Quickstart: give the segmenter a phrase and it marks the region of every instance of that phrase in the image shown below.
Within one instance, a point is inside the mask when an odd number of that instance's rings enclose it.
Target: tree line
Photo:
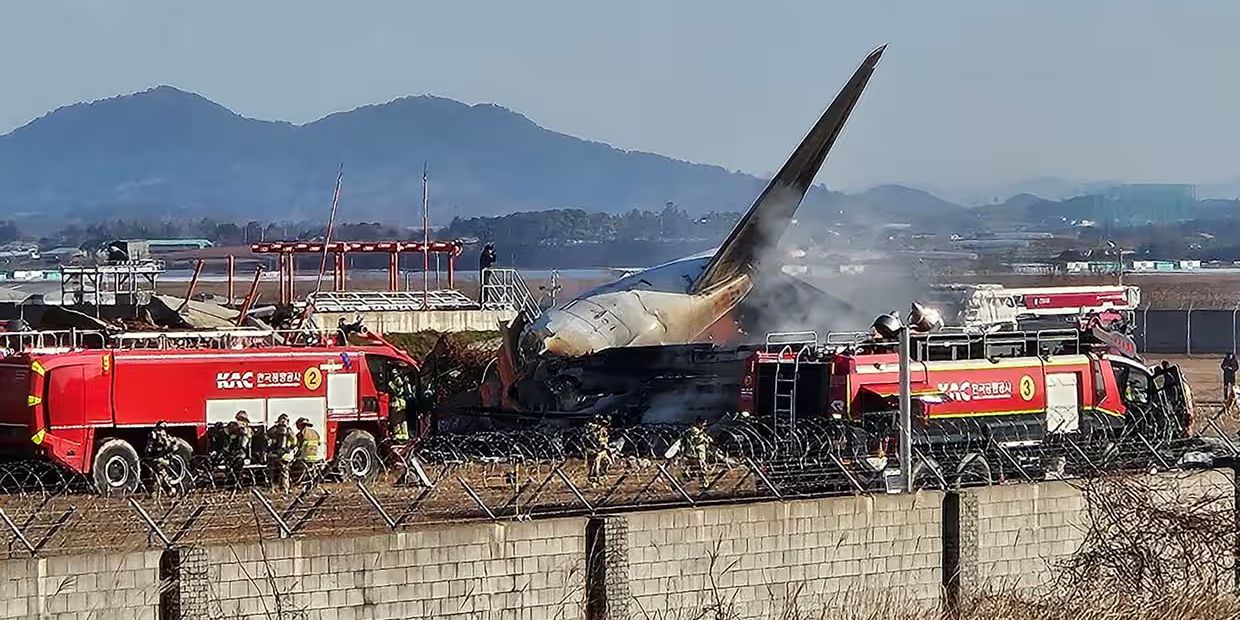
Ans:
[[[516,213],[494,217],[454,217],[447,226],[432,231],[432,237],[438,239],[476,239],[482,242],[497,242],[505,245],[556,246],[624,241],[674,242],[697,241],[718,241],[726,235],[740,216],[736,213],[712,213],[702,216],[693,216],[669,202],[663,210],[657,212],[633,210],[621,214],[593,213],[578,209],[567,209]],[[39,240],[41,246],[95,247],[113,239],[205,238],[218,246],[233,246],[265,241],[320,239],[325,235],[325,224],[321,222],[227,222],[205,217],[194,221],[111,220],[87,223],[70,223],[55,233]],[[421,228],[401,228],[377,222],[337,223],[333,238],[360,241],[393,239],[416,240],[424,236]],[[15,223],[0,221],[0,244],[24,238]]]
[[[500,242],[516,245],[551,245],[555,246],[623,241],[660,241],[675,242],[720,240],[729,232],[741,214],[713,212],[703,216],[692,216],[670,202],[660,212],[633,210],[620,214],[592,213],[577,209],[566,209],[516,213],[495,217],[454,218],[440,234],[445,238],[475,238],[487,242]]]

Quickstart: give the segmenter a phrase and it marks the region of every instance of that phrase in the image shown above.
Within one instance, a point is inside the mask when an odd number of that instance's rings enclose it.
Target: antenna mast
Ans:
[[[338,170],[338,175],[335,187],[328,221],[325,233],[323,253],[321,259],[316,281],[315,294],[321,291],[322,280],[326,267],[328,255],[328,247],[331,242],[341,189],[343,173],[343,163],[341,163]]]
[[[425,309],[429,309],[429,187],[428,166],[424,161],[423,182],[423,226],[424,232],[423,255],[424,305]]]

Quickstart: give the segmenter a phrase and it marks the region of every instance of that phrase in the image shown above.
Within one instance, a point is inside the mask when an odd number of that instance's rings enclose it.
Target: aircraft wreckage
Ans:
[[[536,413],[545,418],[572,418],[600,413],[621,414],[630,421],[687,421],[699,416],[714,418],[727,408],[741,373],[741,362],[752,350],[744,346],[718,347],[711,343],[736,339],[738,331],[737,317],[746,309],[741,303],[758,295],[773,297],[802,295],[809,285],[772,272],[763,260],[777,246],[870,79],[886,46],[869,54],[719,248],[631,274],[588,291],[530,321],[521,316],[506,328],[498,362],[499,380],[482,385],[481,411],[495,413]],[[848,305],[815,289],[816,302],[841,313],[852,310]]]

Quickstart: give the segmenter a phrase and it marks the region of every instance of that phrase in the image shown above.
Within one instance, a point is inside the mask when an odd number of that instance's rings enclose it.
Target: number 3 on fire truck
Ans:
[[[303,378],[303,385],[309,390],[313,391],[318,389],[322,382],[322,372],[320,368],[316,367],[310,367],[305,372]]]
[[[1020,381],[1019,388],[1021,398],[1026,401],[1032,400],[1035,394],[1036,388],[1035,383],[1032,377],[1028,375],[1023,375]]]

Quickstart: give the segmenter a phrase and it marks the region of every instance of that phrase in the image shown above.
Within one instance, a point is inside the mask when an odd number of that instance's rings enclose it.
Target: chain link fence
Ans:
[[[264,468],[254,468],[240,475],[195,466],[193,490],[179,494],[141,493],[128,496],[105,496],[94,493],[88,480],[43,462],[0,463],[0,554],[12,558],[111,550],[242,543],[267,538],[367,535],[427,524],[473,520],[524,520],[543,517],[597,514],[643,508],[700,506],[719,503],[891,492],[900,487],[897,453],[858,435],[858,428],[825,418],[800,419],[794,427],[751,419],[729,419],[712,427],[710,444],[688,446],[685,426],[664,425],[612,429],[607,456],[599,459],[601,475],[590,475],[588,440],[583,430],[535,430],[439,435],[414,446],[392,450],[383,473],[368,481],[348,481],[331,470],[301,474],[289,494],[272,489]],[[1017,430],[1005,422],[978,418],[956,428],[971,441],[942,444],[922,432],[915,435],[912,473],[916,489],[940,489],[1052,479],[1095,478],[1114,472],[1206,467],[1236,458],[1238,450],[1219,424],[1228,412],[1221,410],[1197,419],[1189,435],[1155,425],[1127,424],[1119,428],[1047,435],[1041,442],[1004,441]]]

